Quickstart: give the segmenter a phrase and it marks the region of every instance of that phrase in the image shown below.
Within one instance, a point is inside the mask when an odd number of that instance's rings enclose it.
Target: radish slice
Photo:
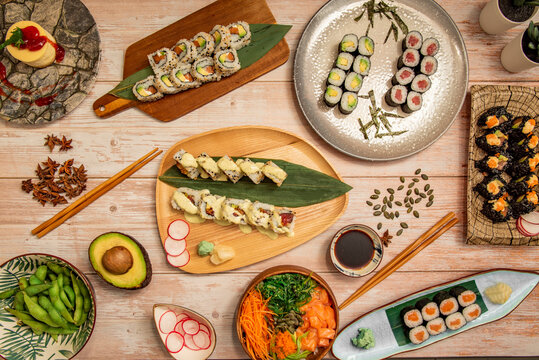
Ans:
[[[522,220],[535,225],[539,225],[539,212],[534,211],[534,212],[529,213],[521,216]]]
[[[176,315],[178,323],[179,322],[183,320],[188,319],[190,318],[188,314],[184,313],[180,313]]]
[[[185,343],[184,338],[182,335],[176,332],[172,331],[167,336],[165,341],[165,345],[167,349],[170,353],[177,353],[181,351]]]
[[[176,315],[173,311],[169,310],[164,313],[163,314],[160,318],[159,323],[159,328],[162,333],[167,334],[172,331],[173,331],[177,321],[176,319]]]
[[[187,334],[184,336],[185,346],[189,349],[194,350],[196,351],[201,350],[195,343],[193,339],[193,335]]]
[[[522,218],[520,224],[520,225],[524,232],[528,233],[527,237],[528,236],[535,236],[539,234],[539,225],[533,224],[526,221],[522,221]]]
[[[209,329],[205,324],[199,323],[200,329],[200,331],[204,331],[208,334],[212,334],[211,333]]]
[[[211,344],[211,342],[209,334],[204,331],[200,330],[197,334],[193,335],[193,340],[196,346],[198,346],[201,350],[205,350],[209,348]]]
[[[188,235],[190,231],[190,229],[189,225],[186,221],[179,219],[174,221],[169,224],[167,232],[168,232],[168,236],[176,240],[180,240],[185,239]]]
[[[185,320],[180,320],[175,326],[174,331],[179,333],[183,336],[185,336],[185,331],[183,330],[182,323],[186,320],[184,319]]]
[[[188,250],[186,250],[178,256],[175,256],[167,255],[167,260],[172,266],[177,267],[182,267],[186,265],[190,260],[190,255]]]
[[[520,218],[518,218],[516,222],[516,226],[519,233],[527,237],[529,237],[533,235],[524,228],[523,225],[525,222]]]
[[[176,240],[170,237],[167,237],[164,244],[164,248],[168,255],[174,256],[178,256],[183,253],[183,252],[186,248],[186,241],[184,240]]]
[[[184,320],[182,324],[183,330],[184,330],[186,334],[193,335],[194,335],[199,332],[200,328],[199,323],[195,320],[190,319],[188,320]]]

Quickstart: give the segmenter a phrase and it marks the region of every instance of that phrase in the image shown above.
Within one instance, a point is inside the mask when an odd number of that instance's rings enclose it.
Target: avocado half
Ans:
[[[89,259],[93,268],[101,278],[110,284],[118,288],[132,290],[140,289],[148,285],[151,281],[152,273],[152,269],[149,257],[145,249],[140,243],[130,236],[119,232],[109,232],[101,235],[92,241],[88,250]]]

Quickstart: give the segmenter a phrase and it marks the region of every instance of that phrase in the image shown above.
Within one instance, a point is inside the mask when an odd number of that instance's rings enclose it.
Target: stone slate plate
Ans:
[[[66,53],[63,61],[41,69],[31,67],[15,59],[4,48],[0,62],[6,67],[7,80],[18,88],[28,90],[32,94],[26,94],[19,90],[14,90],[0,82],[0,88],[3,92],[0,96],[0,117],[11,123],[37,125],[53,121],[60,118],[74,109],[82,102],[89,92],[96,78],[100,57],[100,38],[95,20],[83,3],[79,0],[16,0],[0,5],[0,24],[2,40],[6,36],[5,32],[15,22],[26,20],[35,21],[54,36],[57,42],[64,48]],[[55,96],[51,104],[37,107],[34,100],[46,96]]]

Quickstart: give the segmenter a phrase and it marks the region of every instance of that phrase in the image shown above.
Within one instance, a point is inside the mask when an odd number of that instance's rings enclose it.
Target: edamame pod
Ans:
[[[18,291],[15,295],[13,306],[17,311],[24,311],[25,307],[23,292],[22,291]]]
[[[47,332],[56,343],[58,340],[58,335],[56,334],[51,334],[51,333],[47,331]]]
[[[56,279],[52,283],[53,286],[49,289],[50,296],[52,304],[68,322],[74,323],[74,321],[64,304],[59,297],[59,287]]]
[[[53,281],[57,279],[57,278],[56,274],[55,274],[51,272],[50,271],[47,275],[50,280]]]
[[[15,309],[7,308],[6,306],[5,310],[7,311],[18,318],[20,320],[36,320],[29,314]]]
[[[49,328],[46,332],[52,335],[62,335],[71,334],[75,333],[78,329],[68,328]]]
[[[36,335],[41,335],[42,333],[52,328],[48,326],[48,325],[39,321],[31,320],[22,320],[21,318],[21,322],[26,325],[29,326]]]
[[[72,287],[64,285],[64,287],[63,288],[70,302],[73,303],[75,302],[75,293]]]
[[[51,318],[46,310],[41,307],[38,303],[33,301],[27,294],[23,292],[24,300],[30,314],[36,319],[43,322],[48,325],[54,327],[60,326],[54,322]]]
[[[34,275],[42,282],[44,282],[47,275],[48,269],[49,268],[45,265],[40,265],[42,266],[39,266]]]
[[[90,310],[92,304],[91,303],[91,298],[89,292],[89,290],[84,282],[81,278],[77,278],[77,282],[79,286],[79,288],[84,298],[84,312],[88,313]]]
[[[73,318],[75,322],[76,326],[81,324],[80,322],[82,317],[83,309],[83,297],[79,288],[78,284],[75,279],[73,274],[71,274],[72,283],[75,296],[75,309]]]
[[[42,284],[38,285],[31,285],[27,287],[24,291],[31,297],[40,293],[44,291],[49,289],[52,285],[50,284]]]
[[[41,295],[39,298],[38,302],[40,306],[41,306],[46,310],[53,321],[62,327],[66,327],[68,324],[66,320],[61,315],[54,307],[52,303],[50,301],[46,296]]]
[[[53,272],[58,275],[63,273],[62,266],[61,266],[58,264],[50,261],[46,263],[47,267]]]
[[[34,274],[30,276],[29,281],[30,285],[38,285],[43,284],[43,281],[42,281]]]
[[[18,280],[18,282],[20,290],[25,290],[25,288],[29,286],[29,283],[27,279],[23,277]]]
[[[60,273],[57,280],[59,288],[59,297],[69,310],[73,310],[74,306],[73,305],[69,300],[63,288],[66,277],[61,273]]]
[[[13,296],[19,289],[17,288],[13,288],[4,291],[0,293],[0,299],[6,299]]]

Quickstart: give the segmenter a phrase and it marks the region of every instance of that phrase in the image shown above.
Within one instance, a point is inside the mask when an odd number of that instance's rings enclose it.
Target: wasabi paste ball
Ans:
[[[352,344],[356,347],[365,349],[369,349],[375,346],[375,341],[373,333],[371,329],[365,328],[361,328],[359,329],[358,330],[358,334],[356,338],[352,338],[351,340]]]
[[[211,255],[214,249],[214,244],[211,242],[206,241],[202,241],[198,244],[198,248],[197,251],[199,256],[207,256]]]

